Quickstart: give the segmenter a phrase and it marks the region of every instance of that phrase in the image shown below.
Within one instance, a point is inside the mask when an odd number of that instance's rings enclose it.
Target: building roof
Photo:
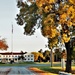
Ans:
[[[13,55],[11,54],[16,55],[21,55],[23,53],[19,52],[9,52],[1,53],[0,51],[0,54],[5,55]],[[24,52],[23,54],[25,54]]]

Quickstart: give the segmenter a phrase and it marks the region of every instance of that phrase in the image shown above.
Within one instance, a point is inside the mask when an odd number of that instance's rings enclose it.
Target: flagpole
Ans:
[[[11,42],[11,47],[12,57],[13,55],[13,23],[12,25],[12,29],[11,33],[12,31],[11,35],[12,33]]]

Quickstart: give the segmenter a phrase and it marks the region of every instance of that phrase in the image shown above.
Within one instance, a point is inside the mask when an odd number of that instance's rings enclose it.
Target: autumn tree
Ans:
[[[34,61],[38,61],[39,54],[37,53],[39,52],[31,52],[31,54],[34,54]]]
[[[40,62],[45,59],[45,58],[42,53],[36,52],[31,52],[31,54],[34,54],[34,61],[39,61]]]
[[[17,5],[20,10],[19,14],[17,14],[17,19],[16,17],[17,23],[17,24],[22,25],[20,26],[24,25],[24,34],[29,35],[35,34],[34,33],[37,28],[40,28],[41,30],[42,35],[47,38],[48,38],[48,45],[50,49],[51,47],[51,49],[59,43],[65,44],[65,46],[67,51],[67,55],[66,70],[64,71],[69,72],[71,72],[71,61],[72,61],[71,57],[73,49],[73,44],[74,38],[73,38],[75,31],[75,0],[26,0],[25,2],[21,0],[18,0]]]
[[[5,39],[0,39],[0,49],[3,50],[7,50],[8,46]]]

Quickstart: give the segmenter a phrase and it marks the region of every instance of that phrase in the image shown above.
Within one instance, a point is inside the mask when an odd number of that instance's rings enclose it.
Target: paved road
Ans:
[[[39,74],[34,73],[26,68],[27,67],[11,67],[11,71],[7,74],[10,75],[15,75],[13,74],[17,75],[15,74],[22,75],[37,75]]]
[[[40,75],[29,70],[28,69],[27,67],[15,66],[13,67],[0,67],[0,75]],[[8,74],[9,69],[10,71]]]
[[[1,67],[0,65],[0,75],[40,75],[38,74],[33,72],[29,70],[28,71],[28,67],[33,66],[50,66],[50,64],[27,64],[29,65],[21,66],[3,66]],[[8,74],[9,69],[10,71]]]

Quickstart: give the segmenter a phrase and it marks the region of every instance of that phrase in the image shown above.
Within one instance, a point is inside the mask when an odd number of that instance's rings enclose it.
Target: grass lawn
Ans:
[[[66,70],[61,68],[62,67],[53,67],[41,66],[37,66],[39,67],[35,67],[37,68],[44,71],[52,74],[53,75],[58,75],[59,73],[59,71],[64,72]],[[73,75],[75,75],[75,67],[72,67]]]
[[[49,66],[34,66],[34,67],[44,71],[52,74],[53,75],[58,75],[59,73],[59,71],[65,71],[65,67],[64,70],[61,66],[60,62],[55,62],[57,63],[53,63],[53,67]],[[75,64],[73,64],[72,67],[72,71],[74,72],[73,75],[75,75]]]
[[[51,73],[56,75],[58,75],[59,71],[65,71],[61,67],[59,67],[60,64],[54,64],[54,66],[53,67],[50,67],[50,66],[36,66],[36,68],[40,69],[41,70],[45,71],[45,72]],[[35,66],[34,66],[35,67]],[[55,66],[55,67],[54,66]]]
[[[14,64],[6,63],[7,64],[0,63],[0,66],[23,66],[31,64],[36,64],[33,62],[21,62],[19,63],[12,63]]]

